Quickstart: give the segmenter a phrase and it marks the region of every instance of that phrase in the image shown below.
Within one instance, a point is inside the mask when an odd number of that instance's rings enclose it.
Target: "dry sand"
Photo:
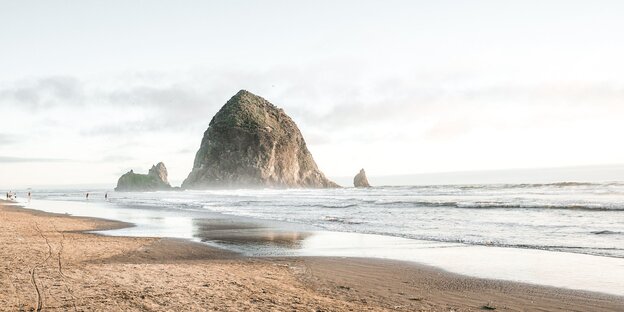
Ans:
[[[190,242],[170,239],[113,237],[82,233],[89,230],[128,226],[119,222],[51,214],[5,206],[0,203],[0,311],[34,310],[53,311],[334,311],[473,311],[481,310],[604,311],[624,311],[624,298],[593,293],[466,277],[423,266],[408,263],[365,259],[307,258],[244,258],[229,252]]]

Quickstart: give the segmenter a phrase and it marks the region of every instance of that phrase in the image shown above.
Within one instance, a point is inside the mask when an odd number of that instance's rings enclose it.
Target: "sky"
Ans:
[[[17,187],[103,184],[114,186],[119,176],[131,169],[146,173],[153,163],[165,162],[173,185],[179,185],[191,170],[195,153],[212,116],[237,90],[246,89],[284,109],[298,124],[320,169],[331,177],[354,176],[363,166],[370,177],[439,172],[624,164],[624,78],[623,1],[511,1],[491,0],[455,1],[113,1],[0,1],[0,188]]]

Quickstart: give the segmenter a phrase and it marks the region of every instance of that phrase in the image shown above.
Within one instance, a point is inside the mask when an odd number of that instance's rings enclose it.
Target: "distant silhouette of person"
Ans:
[[[87,191],[86,196],[87,201],[89,197],[89,193]]]
[[[108,194],[106,191],[105,196],[105,200],[109,199],[108,198]]]

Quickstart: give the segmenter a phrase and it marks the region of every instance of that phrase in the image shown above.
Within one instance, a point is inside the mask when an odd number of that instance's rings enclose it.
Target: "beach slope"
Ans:
[[[486,309],[507,310],[547,310],[620,311],[624,309],[623,298],[601,294],[466,277],[410,263],[363,259],[309,258],[249,258],[201,244],[172,239],[113,237],[84,233],[91,230],[125,227],[129,224],[104,220],[57,215],[18,208],[0,204],[0,311],[31,310],[60,311],[186,311],[199,310],[222,311],[438,311],[474,311]]]

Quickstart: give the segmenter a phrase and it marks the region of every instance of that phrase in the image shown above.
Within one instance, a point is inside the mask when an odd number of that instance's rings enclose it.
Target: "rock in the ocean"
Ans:
[[[242,89],[228,101],[213,118],[204,134],[200,147],[196,155],[192,171],[181,186],[187,189],[242,187],[303,187],[316,188],[339,187],[331,181],[320,171],[307,147],[303,137],[293,120],[281,110],[263,98]]]
[[[361,169],[359,173],[354,177],[354,182],[353,182],[355,187],[370,187],[370,185],[367,179],[366,174],[364,169]]]
[[[168,175],[167,170],[164,164],[161,162],[152,167],[147,174],[138,174],[131,170],[119,178],[115,191],[150,191],[165,190],[172,189],[168,181]]]

